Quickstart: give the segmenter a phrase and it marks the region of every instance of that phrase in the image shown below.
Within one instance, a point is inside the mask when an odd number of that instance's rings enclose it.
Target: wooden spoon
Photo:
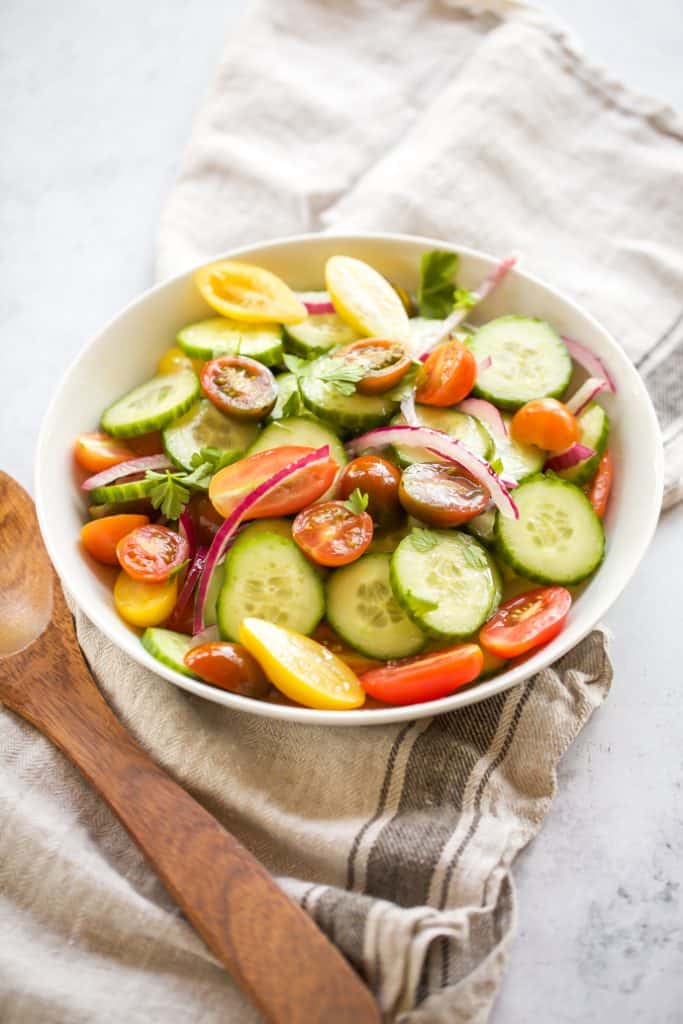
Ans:
[[[310,918],[282,892],[259,862],[205,810],[152,761],[119,722],[97,688],[81,654],[68,608],[41,538],[32,500],[15,481],[0,471],[0,701],[38,728],[73,761],[112,808],[201,936],[268,1021],[283,1024],[380,1024],[379,1008],[352,968]]]

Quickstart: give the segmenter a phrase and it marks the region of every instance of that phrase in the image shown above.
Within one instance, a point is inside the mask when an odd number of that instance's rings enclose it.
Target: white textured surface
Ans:
[[[33,0],[7,0],[0,13],[0,205],[0,314],[3,324],[0,364],[5,386],[0,414],[0,464],[30,486],[32,451],[41,412],[61,372],[85,339],[150,281],[154,235],[163,193],[168,188],[195,108],[219,54],[225,32],[232,29],[243,3],[198,0],[191,6],[176,0],[87,5],[71,0],[50,7]],[[649,557],[607,620],[614,633],[615,683],[608,705],[598,713],[561,766],[560,793],[542,833],[518,864],[520,926],[510,971],[494,1016],[495,1024],[541,1021],[557,1024],[639,1021],[667,1024],[683,1020],[681,883],[683,879],[681,673],[681,565],[683,561],[683,509],[664,517]],[[572,23],[590,53],[633,86],[683,105],[680,59],[683,37],[680,0],[622,1],[618,8],[588,0],[555,0],[549,6]]]

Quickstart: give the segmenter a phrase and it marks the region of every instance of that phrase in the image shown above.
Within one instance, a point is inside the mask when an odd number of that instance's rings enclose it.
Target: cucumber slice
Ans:
[[[342,432],[354,434],[359,434],[388,422],[397,409],[397,403],[385,395],[367,396],[357,393],[344,395],[332,385],[319,379],[317,375],[325,364],[324,357],[311,363],[306,373],[300,377],[299,385],[303,401],[307,408],[320,418]]]
[[[244,452],[256,439],[259,432],[258,424],[228,416],[221,412],[209,400],[201,400],[180,419],[164,429],[162,436],[163,447],[167,455],[178,467],[190,470],[191,457],[203,447],[211,447],[224,451]]]
[[[142,636],[141,641],[146,650],[158,660],[167,666],[182,674],[197,679],[196,674],[186,667],[183,660],[185,655],[193,646],[193,640],[189,636],[166,629],[149,627],[145,631]]]
[[[463,639],[471,635],[485,622],[500,599],[501,587],[500,575],[490,554],[474,538],[456,530],[442,530],[416,531],[401,541],[391,559],[391,583],[398,601],[413,621],[431,635]]]
[[[473,393],[505,409],[517,409],[532,399],[544,397],[561,397],[566,390],[572,371],[572,363],[564,342],[549,324],[541,320],[515,316],[504,316],[489,322],[477,331],[471,340],[470,347],[480,365],[486,357],[491,356],[491,365],[479,373]]]
[[[417,653],[424,645],[425,637],[421,630],[408,618],[396,601],[390,584],[390,555],[377,553],[365,555],[356,561],[333,572],[327,584],[327,618],[331,626],[347,643],[366,656],[383,660],[405,657]]]
[[[224,582],[225,574],[225,563],[216,566],[210,580],[207,592],[204,610],[204,620],[206,627],[217,624],[217,606],[218,598]]]
[[[89,493],[89,497],[96,505],[107,504],[113,504],[117,505],[149,497],[152,491],[157,485],[156,481],[143,479],[123,483],[103,486],[95,488]]]
[[[208,360],[221,355],[239,353],[259,361],[268,366],[279,365],[282,360],[282,330],[279,324],[253,324],[243,323],[223,317],[213,317],[187,326],[179,332],[176,339],[179,346],[185,353],[193,358]]]
[[[417,420],[422,425],[440,430],[464,443],[471,451],[487,460],[493,455],[494,443],[487,429],[474,417],[468,414],[445,408],[438,408],[417,404],[415,408]],[[417,462],[432,462],[439,461],[438,457],[425,450],[396,445],[394,447],[400,464],[404,466]],[[391,420],[393,424],[405,424],[405,418],[400,414]]]
[[[473,518],[465,524],[465,529],[475,537],[482,543],[488,547],[492,546],[495,540],[495,529],[496,509],[490,509],[480,515]]]
[[[198,397],[200,388],[198,378],[191,369],[183,369],[175,373],[157,376],[132,390],[105,409],[101,419],[103,430],[116,437],[128,437],[140,435],[161,429],[186,412]]]
[[[319,575],[292,540],[271,531],[247,531],[237,539],[228,555],[225,564],[225,579],[217,602],[217,617],[221,637],[237,641],[241,620],[246,617],[258,617],[303,634],[312,633],[325,611],[323,587]]]
[[[248,454],[289,445],[309,446],[315,448],[329,445],[331,458],[340,466],[346,465],[347,459],[344,447],[335,433],[325,424],[311,417],[293,417],[285,418],[266,426],[249,450]]]
[[[225,579],[225,563],[217,565],[212,575],[207,592],[204,615],[205,626],[215,625],[217,621],[217,604],[219,595]],[[257,533],[272,532],[291,539],[291,523],[288,519],[269,518],[255,521],[242,531],[241,536],[247,535],[252,536]]]
[[[585,494],[579,487],[554,475],[548,476],[538,475],[514,490],[514,499],[519,511],[519,520],[497,516],[496,527],[496,543],[499,554],[516,572],[536,582],[570,585],[578,583],[590,576],[601,563],[604,553],[604,535],[602,525]]]
[[[510,430],[511,416],[503,412],[502,417],[507,428],[507,437],[501,437],[497,435],[494,440],[495,448],[494,457],[498,459],[502,466],[502,473],[519,482],[542,471],[547,453],[532,445],[522,444],[513,439]]]
[[[600,460],[606,449],[609,435],[609,419],[603,408],[595,403],[590,403],[577,418],[579,429],[579,442],[596,451],[594,455],[572,467],[558,472],[559,476],[579,486],[591,480],[597,470]]]
[[[284,342],[286,350],[304,358],[309,359],[320,355],[339,345],[348,345],[361,336],[335,313],[328,314],[309,314],[306,320],[294,325],[289,325],[284,328]]]

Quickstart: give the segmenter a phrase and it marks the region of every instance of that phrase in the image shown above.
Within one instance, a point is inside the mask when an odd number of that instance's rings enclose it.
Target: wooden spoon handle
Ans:
[[[77,766],[110,805],[201,936],[268,1021],[283,1024],[380,1024],[379,1006],[347,962],[310,919],[274,882],[259,862],[200,805],[148,757],[112,713],[80,657],[68,652],[64,670],[69,679],[31,681],[26,690],[27,700],[14,703],[15,709],[47,735]]]

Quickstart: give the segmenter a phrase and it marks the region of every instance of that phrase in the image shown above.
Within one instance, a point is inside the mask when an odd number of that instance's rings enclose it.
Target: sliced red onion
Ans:
[[[571,468],[595,455],[595,451],[591,448],[579,443],[576,443],[565,451],[554,455],[547,459],[544,467],[552,470],[557,471]]]
[[[211,544],[200,579],[195,603],[194,632],[198,634],[204,627],[204,611],[208,589],[214,570],[227,549],[229,543],[249,511],[258,501],[291,475],[317,462],[324,461],[330,457],[330,445],[325,445],[305,455],[286,466],[248,493],[237,505],[219,528]]]
[[[411,390],[410,394],[403,398],[400,403],[400,411],[406,423],[413,426],[419,426],[420,424],[417,415],[415,405],[415,393]]]
[[[201,645],[212,642],[216,642],[220,640],[219,631],[217,625],[212,625],[193,635],[191,642],[191,647],[194,648]]]
[[[478,301],[480,302],[487,298],[491,293],[499,287],[509,272],[515,265],[519,258],[518,254],[514,254],[501,260],[493,270],[484,280],[475,293],[478,297]]]
[[[185,538],[188,544],[190,551],[189,557],[193,559],[197,551],[197,545],[196,541],[194,523],[191,515],[186,507],[179,517],[178,524],[179,533]]]
[[[395,444],[411,447],[426,448],[436,455],[452,462],[456,462],[484,487],[504,516],[518,518],[518,510],[507,489],[490,464],[471,451],[460,441],[432,428],[418,426],[398,425],[377,428],[354,439],[347,444],[347,450],[352,454],[357,454],[367,448],[372,448]]]
[[[298,298],[306,308],[309,314],[315,315],[322,314],[332,314],[336,312],[335,308],[329,296],[326,292],[314,293],[299,293]]]
[[[203,570],[208,552],[208,548],[204,547],[199,547],[196,552],[188,570],[186,576],[183,586],[177,600],[171,616],[171,620],[177,622],[181,619],[183,613],[191,598],[198,580]]]
[[[488,297],[503,281],[518,259],[518,255],[513,255],[500,261],[489,275],[484,279],[473,293],[478,304]],[[458,308],[443,322],[441,330],[424,345],[419,347],[416,353],[417,358],[422,358],[422,354],[429,351],[448,338],[453,331],[467,318],[470,309],[464,308]]]
[[[612,378],[604,364],[600,358],[582,344],[575,340],[567,337],[563,335],[562,338],[566,345],[572,359],[581,365],[591,377],[602,379],[606,381],[608,390],[616,395],[616,387]]]
[[[507,428],[500,412],[495,405],[485,400],[476,398],[468,398],[457,405],[457,410],[473,416],[488,426],[495,436],[503,437],[507,437],[508,433]]]
[[[575,415],[580,414],[587,405],[599,394],[605,390],[609,390],[609,386],[607,382],[604,378],[590,377],[585,381],[575,393],[566,403],[567,408]]]
[[[152,470],[166,469],[173,465],[164,453],[156,455],[145,456],[117,464],[85,480],[81,486],[83,490],[90,491],[95,488],[107,485],[123,477]]]

